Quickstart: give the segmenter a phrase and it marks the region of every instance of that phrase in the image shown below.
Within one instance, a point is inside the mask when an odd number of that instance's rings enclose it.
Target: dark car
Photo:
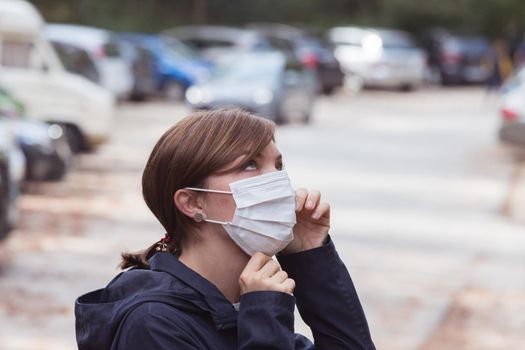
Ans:
[[[142,100],[148,97],[154,96],[158,93],[157,84],[157,75],[155,58],[154,54],[140,43],[130,41],[118,34],[113,35],[118,41],[122,57],[130,64],[134,80],[132,90],[130,96],[132,100]]]
[[[277,49],[288,55],[294,55],[305,67],[315,70],[318,84],[318,89],[327,95],[343,85],[344,75],[329,43],[326,42],[297,28],[285,25],[277,24],[252,24],[247,27],[257,31],[268,40],[269,44],[273,49]]]
[[[13,133],[9,125],[0,119],[0,240],[4,239],[16,224],[18,215],[17,205],[16,205],[24,172],[24,158],[20,149],[16,143]]]
[[[17,145],[22,152],[25,159],[25,179],[34,181],[53,180],[61,180],[67,172],[72,162],[72,152],[68,142],[63,128],[57,124],[49,124],[24,117],[24,110],[23,105],[5,90],[0,88],[0,121],[9,131]]]
[[[135,33],[121,33],[119,36],[120,39],[134,44],[141,47],[149,52],[153,58],[154,62],[156,85],[157,90],[167,99],[173,101],[183,100],[186,89],[196,83],[207,78],[210,73],[211,64],[205,60],[201,58],[190,48],[179,40],[171,36],[161,35],[151,35]]]
[[[57,124],[50,124],[23,118],[11,120],[16,139],[26,159],[26,166],[25,179],[31,181],[57,181],[62,179],[66,174],[72,163],[72,153],[61,126]]]
[[[6,237],[10,230],[12,225],[9,219],[9,212],[16,210],[12,208],[16,205],[14,200],[10,194],[10,189],[11,187],[9,175],[9,163],[6,156],[4,152],[0,148],[0,241]]]
[[[428,33],[423,41],[428,55],[429,66],[442,84],[460,84],[485,83],[490,73],[490,68],[486,63],[491,51],[490,43],[485,39],[479,36],[467,35],[457,35],[439,30]]]

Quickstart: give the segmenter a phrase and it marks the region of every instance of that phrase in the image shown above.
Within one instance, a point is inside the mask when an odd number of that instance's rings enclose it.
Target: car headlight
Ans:
[[[213,98],[213,95],[211,91],[205,88],[194,87],[190,87],[186,92],[186,98],[189,103],[194,104],[203,104],[211,102]]]
[[[51,139],[56,140],[62,137],[64,133],[63,129],[60,125],[56,124],[50,124],[48,128],[48,135]]]
[[[272,91],[268,89],[258,89],[253,93],[252,98],[255,103],[259,105],[263,105],[271,103],[274,97]]]

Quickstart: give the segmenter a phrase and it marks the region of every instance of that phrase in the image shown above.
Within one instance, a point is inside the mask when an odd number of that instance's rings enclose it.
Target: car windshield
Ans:
[[[381,37],[384,48],[399,49],[407,49],[414,48],[415,44],[411,37],[406,34],[401,32],[387,31],[379,31],[378,33]]]
[[[241,81],[262,80],[275,78],[279,73],[282,66],[281,61],[274,56],[269,57],[265,55],[256,56],[258,55],[242,55],[240,56],[236,56],[224,58],[217,64],[212,73],[212,79],[215,80]]]
[[[482,53],[486,52],[490,50],[490,46],[486,40],[479,38],[459,37],[452,40],[452,42],[457,46],[458,50],[462,49],[465,51]]]
[[[121,53],[119,47],[118,41],[115,40],[107,43],[103,45],[103,49],[106,56],[106,57],[111,58],[117,58],[121,57]]]
[[[162,40],[164,44],[167,51],[171,54],[176,56],[185,58],[190,59],[196,59],[198,56],[197,52],[190,47],[179,40],[167,37],[163,37]]]

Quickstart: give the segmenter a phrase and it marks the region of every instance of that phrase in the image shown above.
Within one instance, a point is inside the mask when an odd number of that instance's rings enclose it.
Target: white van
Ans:
[[[116,97],[124,99],[128,98],[132,92],[134,81],[133,73],[131,65],[122,56],[121,50],[119,42],[110,31],[86,26],[63,24],[47,24],[44,29],[44,34],[56,49],[63,48],[74,48],[85,51],[94,64],[98,74],[97,83],[114,93]]]
[[[422,49],[418,48],[410,35],[403,31],[387,29],[356,27],[335,27],[328,32],[328,38],[335,48],[334,53],[346,75],[345,85],[353,89],[358,89],[363,86],[392,87],[409,90],[419,87],[424,80],[426,65],[426,55]]]
[[[74,151],[92,148],[106,141],[109,136],[115,112],[115,101],[112,93],[82,77],[66,72],[50,43],[43,35],[44,21],[32,4],[22,0],[1,0],[0,5],[0,84],[8,89],[26,105],[27,115],[44,121],[57,123],[65,127],[70,145]]]

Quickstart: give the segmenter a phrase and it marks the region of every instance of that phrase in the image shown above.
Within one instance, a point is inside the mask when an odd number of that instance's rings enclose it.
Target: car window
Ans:
[[[106,57],[111,58],[121,57],[120,56],[121,54],[120,53],[119,46],[117,42],[110,42],[103,45],[103,49]]]
[[[170,53],[179,56],[189,59],[196,59],[198,55],[197,54],[193,49],[181,41],[169,38],[163,38],[162,40],[165,46]]]
[[[334,46],[346,46],[361,47],[364,35],[362,30],[354,29],[346,30],[335,30],[330,36],[330,40]]]
[[[292,60],[296,58],[296,54],[292,43],[288,40],[276,37],[266,37],[267,41],[270,47],[281,52],[285,55],[288,60]]]
[[[200,50],[212,48],[229,48],[234,47],[234,43],[231,41],[226,40],[197,38],[195,39],[188,39],[182,40],[184,43],[190,46],[195,49]]]
[[[53,42],[53,45],[65,69],[70,72],[76,74],[81,75],[94,82],[98,82],[99,76],[95,64],[87,52],[80,48],[66,44]]]
[[[243,81],[252,80],[263,80],[275,78],[279,73],[282,68],[281,63],[263,56],[253,56],[245,57],[234,56],[222,59],[213,70],[212,75],[212,79],[217,80]]]
[[[482,53],[486,52],[490,50],[490,46],[488,42],[482,39],[478,38],[459,38],[458,37],[457,42],[458,47],[466,51],[471,52]]]
[[[415,48],[415,43],[409,35],[403,33],[395,32],[391,32],[386,31],[378,33],[382,40],[383,46],[384,48],[401,49]]]

